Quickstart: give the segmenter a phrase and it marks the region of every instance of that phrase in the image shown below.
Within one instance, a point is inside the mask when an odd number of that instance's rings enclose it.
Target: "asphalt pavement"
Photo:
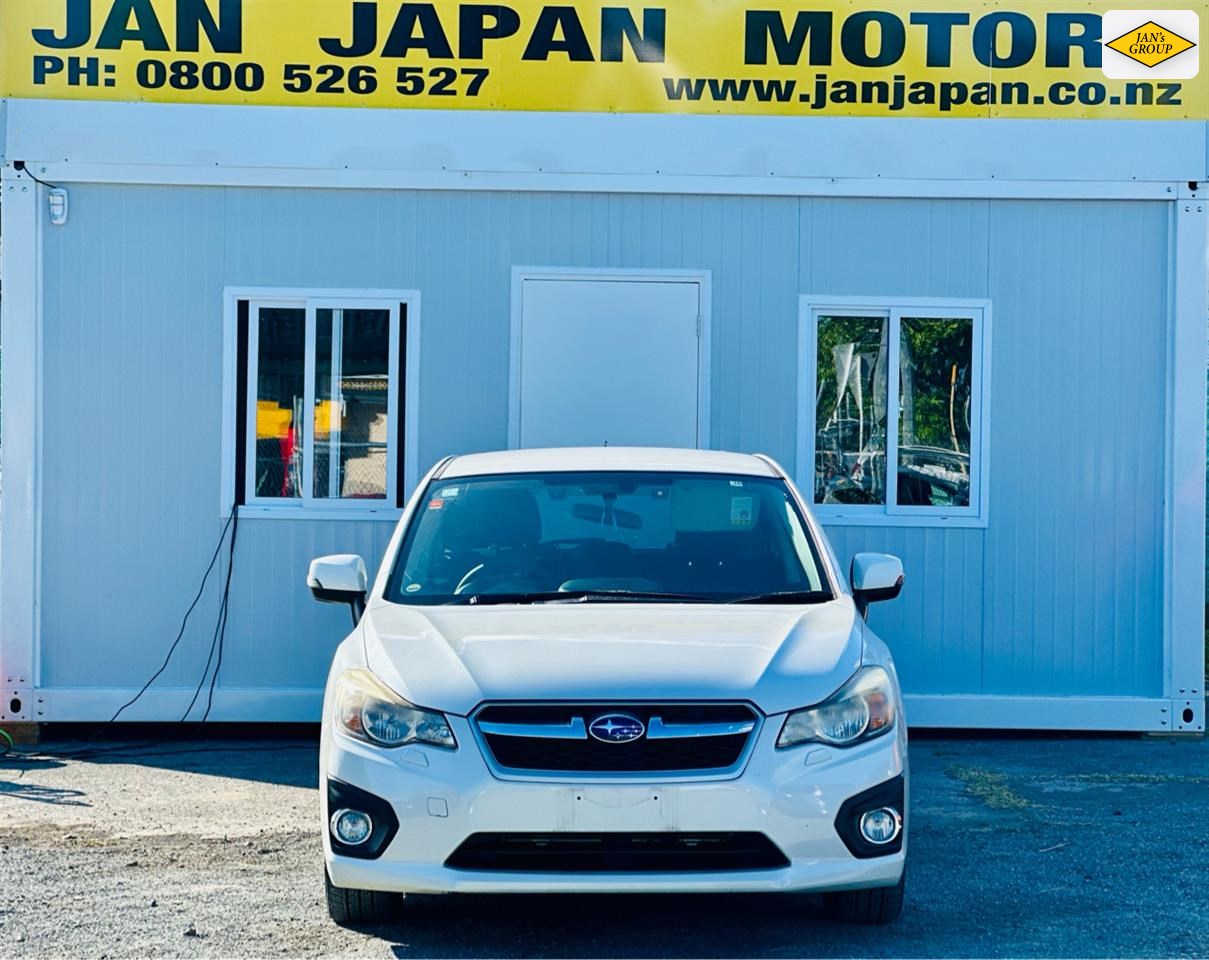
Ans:
[[[1200,739],[1114,738],[914,738],[907,904],[900,922],[883,928],[852,928],[828,922],[817,898],[797,895],[409,897],[396,923],[370,930],[344,931],[329,922],[323,903],[315,745],[311,736],[94,742],[85,758],[54,757],[80,748],[78,743],[43,743],[37,755],[0,757],[0,957],[90,956],[649,957],[937,956],[1092,957],[1209,956],[1209,744]]]

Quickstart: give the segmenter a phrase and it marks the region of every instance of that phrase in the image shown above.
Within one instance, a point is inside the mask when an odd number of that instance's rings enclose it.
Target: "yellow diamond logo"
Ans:
[[[1196,46],[1193,42],[1165,28],[1153,21],[1148,21],[1104,45],[1148,67],[1154,67]]]

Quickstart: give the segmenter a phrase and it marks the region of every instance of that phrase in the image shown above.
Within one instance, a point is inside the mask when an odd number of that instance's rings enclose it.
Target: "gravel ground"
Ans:
[[[354,933],[331,925],[323,905],[314,742],[304,736],[261,740],[162,740],[145,743],[86,759],[0,758],[0,957],[224,956],[538,957],[1007,956],[1209,956],[1209,742],[1171,739],[915,739],[912,747],[913,815],[907,908],[897,925],[856,930],[827,923],[815,898],[803,896],[412,897],[394,925]],[[51,743],[37,749],[66,752],[74,745]]]

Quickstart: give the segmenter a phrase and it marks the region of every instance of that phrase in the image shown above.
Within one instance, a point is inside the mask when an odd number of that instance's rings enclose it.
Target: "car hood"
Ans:
[[[413,607],[383,603],[372,606],[362,621],[368,666],[390,687],[414,704],[462,716],[483,702],[501,700],[661,700],[748,699],[769,715],[820,702],[837,689],[860,665],[862,653],[861,623],[847,597],[812,606],[693,606],[678,604],[558,604],[529,606]]]

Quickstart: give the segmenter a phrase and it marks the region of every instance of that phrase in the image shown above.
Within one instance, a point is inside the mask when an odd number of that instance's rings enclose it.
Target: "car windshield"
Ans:
[[[594,471],[497,475],[438,480],[429,485],[408,528],[388,584],[387,600],[404,604],[517,603],[629,600],[693,602],[820,602],[832,597],[817,547],[785,483],[779,479],[699,473]]]

